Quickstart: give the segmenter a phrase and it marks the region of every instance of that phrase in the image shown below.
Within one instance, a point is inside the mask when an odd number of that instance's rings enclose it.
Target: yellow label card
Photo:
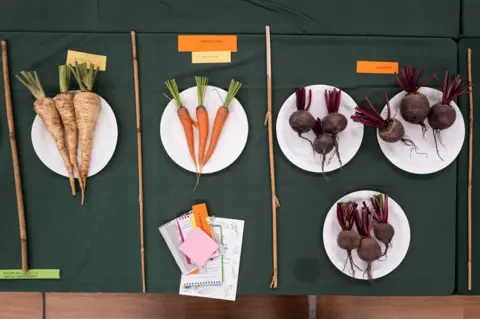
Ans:
[[[99,70],[104,71],[106,70],[106,64],[107,58],[106,56],[87,53],[76,51],[68,50],[66,64],[70,64],[74,65],[77,61],[79,64],[84,63],[92,64],[99,68]]]
[[[192,63],[194,64],[209,63],[231,63],[231,52],[229,51],[205,51],[201,52],[192,52]]]
[[[25,273],[20,269],[4,269],[0,271],[0,279],[60,279],[60,269],[31,269]]]

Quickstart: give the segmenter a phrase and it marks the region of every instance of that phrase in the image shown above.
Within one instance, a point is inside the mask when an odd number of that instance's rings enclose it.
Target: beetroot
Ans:
[[[355,271],[354,267],[359,268],[353,261],[351,253],[353,250],[358,248],[361,239],[358,233],[352,230],[354,223],[355,215],[354,213],[357,206],[356,202],[346,202],[342,203],[338,202],[337,205],[337,219],[339,224],[342,229],[339,233],[337,239],[337,244],[340,248],[345,250],[347,252],[347,256],[344,267],[342,271],[344,271],[348,261],[350,265],[352,277],[355,277]]]
[[[335,149],[338,149],[338,144],[337,146],[336,140],[332,134],[326,133],[323,130],[322,126],[322,122],[318,117],[313,127],[313,130],[316,136],[316,137],[312,145],[314,152],[318,153],[321,157],[322,163],[321,161],[321,166],[322,174],[324,171],[324,167],[326,159],[327,154],[331,152]],[[331,155],[334,156],[336,152]]]
[[[419,83],[423,74],[423,70],[419,71],[414,67],[409,67],[403,67],[401,71],[403,82],[396,73],[395,75],[400,86],[407,94],[402,99],[400,103],[400,113],[404,120],[410,123],[420,125],[422,129],[424,135],[427,129],[424,122],[428,115],[430,110],[429,102],[425,96],[417,91],[431,81],[434,75],[431,76],[424,81]]]
[[[370,199],[371,204],[375,214],[373,217],[375,221],[374,230],[375,237],[385,245],[385,249],[382,256],[387,254],[387,251],[391,244],[392,239],[395,233],[393,226],[388,222],[388,214],[389,216],[388,207],[388,194],[378,194]]]
[[[366,274],[369,281],[373,284],[372,271],[372,263],[377,260],[382,256],[381,249],[379,245],[375,239],[371,238],[372,215],[368,207],[363,206],[361,215],[356,208],[355,213],[355,220],[356,226],[361,238],[357,252],[359,258],[367,263],[367,266],[364,275]]]
[[[313,128],[315,122],[314,118],[309,111],[310,106],[312,101],[312,93],[309,89],[309,101],[307,105],[306,98],[306,92],[305,88],[301,88],[296,90],[296,102],[297,110],[290,115],[289,120],[289,124],[293,130],[297,133],[299,137],[306,140],[311,144],[311,141],[301,135],[308,132]]]
[[[340,167],[342,166],[342,163],[338,147],[338,138],[337,134],[343,131],[347,127],[348,121],[346,117],[342,114],[338,113],[341,101],[341,90],[334,89],[331,91],[325,90],[324,95],[326,107],[329,114],[321,120],[321,124],[323,132],[331,135],[334,140],[335,153],[334,153],[337,157]]]
[[[456,111],[450,104],[455,98],[469,91],[472,83],[465,84],[460,75],[452,75],[450,78],[447,70],[443,84],[441,85],[442,97],[442,101],[432,106],[428,115],[428,121],[433,130],[433,135],[438,157],[443,160],[439,153],[437,139],[443,146],[440,132],[452,126],[456,119]]]
[[[366,126],[378,129],[378,132],[381,139],[389,143],[394,143],[400,141],[404,144],[410,147],[410,151],[414,150],[418,154],[418,149],[414,142],[405,138],[405,130],[401,122],[396,119],[391,117],[391,109],[386,91],[385,96],[387,103],[387,118],[383,119],[370,102],[368,98],[364,97],[369,105],[370,109],[363,108],[358,106],[355,109],[356,113],[351,118],[353,121],[361,123]]]

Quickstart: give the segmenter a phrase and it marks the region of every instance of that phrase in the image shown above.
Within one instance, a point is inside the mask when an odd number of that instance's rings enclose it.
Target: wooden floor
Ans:
[[[176,295],[138,294],[82,294],[46,293],[43,298],[41,293],[0,293],[0,319],[19,319],[42,318],[46,319],[75,318],[97,318],[136,319],[191,318],[226,319],[247,318],[252,319],[263,318],[267,319],[278,318],[308,318],[308,302],[306,296],[240,296],[235,303],[186,297]],[[324,319],[433,319],[480,319],[480,297],[328,297],[318,296],[317,301],[317,319]]]

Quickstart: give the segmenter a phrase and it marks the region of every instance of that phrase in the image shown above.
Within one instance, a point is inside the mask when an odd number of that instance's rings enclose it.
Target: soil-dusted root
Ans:
[[[42,86],[36,71],[32,72],[21,71],[21,75],[16,75],[16,77],[32,94],[36,100],[34,103],[34,109],[44,124],[55,143],[56,147],[62,158],[67,169],[72,195],[76,194],[75,184],[73,171],[65,144],[64,133],[60,115],[57,110],[55,102],[52,98],[46,97]]]
[[[400,103],[400,113],[404,120],[410,123],[420,125],[421,125],[423,136],[427,130],[427,128],[424,123],[429,113],[430,109],[429,103],[426,97],[417,91],[428,83],[429,83],[435,75],[432,75],[422,82],[420,80],[423,74],[423,70],[419,70],[414,67],[410,66],[408,67],[403,67],[401,70],[402,79],[400,79],[399,75],[395,74],[397,80],[401,88],[406,91],[407,94],[403,97]]]
[[[350,117],[352,120],[363,124],[369,127],[376,128],[381,139],[388,143],[395,143],[400,141],[410,148],[410,152],[414,151],[418,154],[427,155],[424,153],[419,153],[416,145],[412,140],[405,138],[405,130],[401,122],[396,119],[391,117],[391,109],[388,97],[385,91],[385,96],[387,103],[387,118],[383,119],[380,114],[379,114],[366,96],[365,99],[369,106],[369,109],[363,108],[358,105],[355,109],[356,113]]]
[[[322,119],[322,128],[324,133],[332,134],[334,141],[334,145],[335,151],[333,155],[337,157],[340,167],[342,167],[342,163],[338,145],[339,140],[337,134],[345,130],[348,124],[347,118],[342,114],[338,112],[340,107],[341,101],[341,90],[334,89],[331,91],[325,90],[324,94],[325,102],[326,107],[328,112],[328,115]]]
[[[312,142],[308,139],[302,136],[302,134],[309,132],[315,124],[315,120],[309,111],[311,105],[312,99],[312,92],[313,91],[309,90],[308,95],[308,104],[307,101],[307,93],[305,88],[300,88],[295,91],[296,97],[296,102],[297,110],[290,115],[289,120],[289,124],[293,130],[297,133],[299,137],[307,141],[312,145]]]
[[[350,264],[350,268],[352,277],[355,278],[355,268],[360,269],[354,262],[352,258],[352,251],[358,248],[361,239],[359,234],[352,229],[353,225],[354,225],[355,213],[354,213],[357,206],[356,202],[346,202],[342,203],[338,202],[337,205],[337,219],[340,226],[342,230],[339,233],[337,239],[337,244],[340,248],[345,250],[347,254],[343,272],[348,262]]]
[[[371,232],[372,222],[373,216],[368,207],[364,206],[360,215],[357,208],[355,211],[355,222],[359,233],[361,238],[357,251],[358,255],[360,259],[366,262],[367,266],[363,275],[367,275],[367,279],[373,284],[372,271],[372,263],[380,258],[382,254],[380,246],[376,240],[370,237]]]
[[[74,105],[81,151],[80,171],[83,184],[83,191],[86,191],[88,173],[89,169],[96,122],[100,111],[100,98],[96,93],[92,92],[99,68],[91,64],[83,63],[81,64],[75,63],[75,66],[69,65],[68,66],[75,78],[80,88],[80,92],[74,96]],[[82,199],[81,203],[83,206],[84,200],[84,193],[82,193]]]
[[[204,99],[206,90],[208,83],[208,78],[204,77],[200,77],[196,76],[195,80],[197,87],[198,105],[196,109],[197,124],[199,132],[198,157],[198,162],[199,164],[203,163],[206,148],[206,144],[208,136],[209,130],[209,119],[207,110],[204,105]],[[195,188],[198,186],[203,167],[201,164],[199,171],[197,175],[197,180]]]
[[[395,233],[394,227],[388,222],[389,213],[388,200],[388,194],[379,194],[370,198],[371,205],[374,211],[374,216],[375,224],[373,229],[375,237],[385,245],[385,249],[381,256],[386,256],[389,247],[391,246],[391,242],[393,237]]]
[[[84,193],[84,189],[82,177],[78,163],[77,153],[78,147],[78,129],[76,119],[74,104],[74,98],[73,94],[69,92],[70,78],[71,70],[65,65],[59,65],[59,84],[60,92],[54,99],[56,103],[56,107],[61,117],[65,132],[70,162],[73,166],[75,172],[78,178],[82,194]]]
[[[314,151],[320,155],[322,161],[321,165],[322,175],[324,172],[324,168],[327,155],[335,149],[335,140],[333,135],[323,132],[321,121],[318,117],[312,129],[316,136],[312,146]]]
[[[428,115],[428,120],[429,124],[432,128],[437,154],[439,158],[443,160],[439,153],[438,147],[438,143],[443,145],[441,137],[441,131],[447,129],[452,126],[456,119],[456,111],[450,104],[454,99],[463,94],[468,92],[472,84],[468,83],[465,84],[460,75],[451,75],[450,78],[448,70],[445,75],[444,82],[440,83],[442,94],[442,101],[432,106]]]

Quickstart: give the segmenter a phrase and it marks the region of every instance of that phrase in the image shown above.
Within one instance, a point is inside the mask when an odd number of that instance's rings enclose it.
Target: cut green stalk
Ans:
[[[182,107],[182,103],[180,97],[180,95],[177,84],[174,78],[170,80],[168,80],[165,82],[166,86],[173,98],[177,107],[178,108]]]
[[[195,80],[197,87],[198,105],[200,106],[204,106],[204,99],[206,90],[208,83],[208,78],[204,77],[197,77],[196,75]]]
[[[68,93],[69,91],[70,80],[71,76],[71,72],[67,65],[60,65],[59,68],[59,82],[60,92],[63,93]]]
[[[34,97],[38,100],[45,98],[46,96],[36,71],[31,72],[21,71],[20,74],[22,75],[15,75],[18,80],[31,92]],[[23,76],[23,80],[22,78],[21,76]]]
[[[229,86],[226,99],[223,106],[228,108],[229,105],[240,89],[242,85],[241,83],[232,79]]]
[[[74,67],[69,63],[68,67],[74,76],[82,92],[90,92],[92,91],[99,68],[91,64],[87,65],[87,63],[83,63],[79,65],[76,61]]]

